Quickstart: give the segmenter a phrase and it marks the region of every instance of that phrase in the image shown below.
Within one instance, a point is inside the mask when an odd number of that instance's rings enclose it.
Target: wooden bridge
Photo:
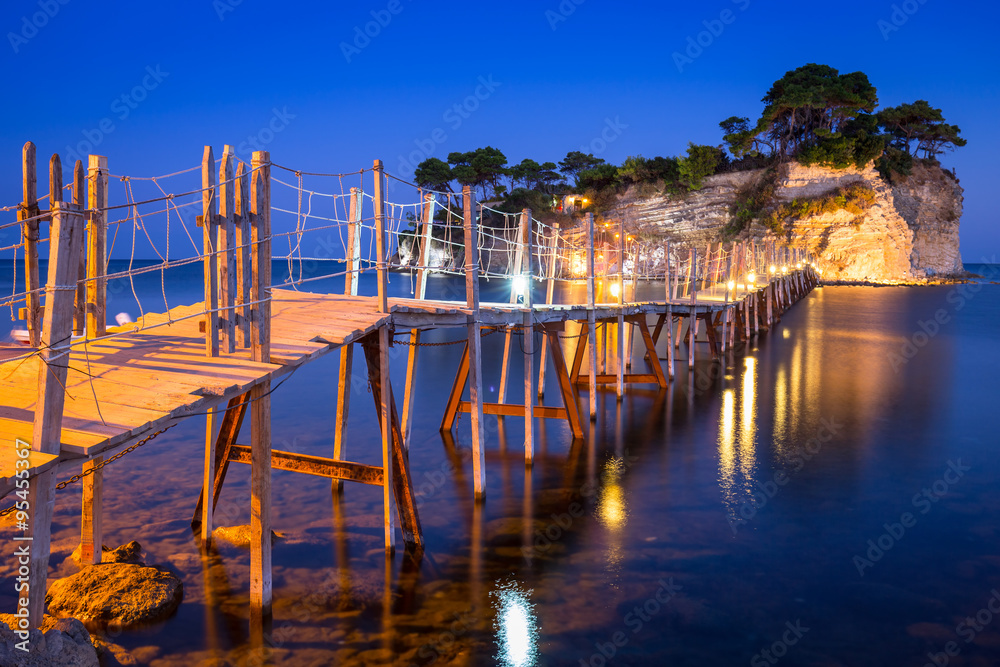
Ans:
[[[386,201],[387,177],[376,160],[368,219],[361,187],[341,195],[346,215],[323,219],[347,233],[345,265],[330,277],[344,277],[343,294],[317,294],[298,291],[310,278],[277,285],[271,275],[272,241],[281,236],[302,241],[302,221],[302,174],[297,171],[299,204],[296,232],[272,233],[272,215],[285,210],[272,202],[272,163],[267,152],[255,152],[250,165],[238,161],[229,146],[217,162],[209,146],[202,157],[201,188],[140,202],[109,206],[107,159],[91,155],[86,173],[78,161],[71,186],[63,188],[59,156],[51,158],[48,208],[42,209],[36,194],[34,145],[23,149],[24,194],[14,226],[21,230],[26,288],[1,304],[22,303],[29,346],[0,348],[0,495],[18,495],[17,520],[32,548],[28,612],[35,627],[42,619],[56,478],[77,471],[84,485],[80,538],[84,563],[101,562],[102,467],[125,450],[143,444],[178,422],[198,415],[207,418],[202,490],[193,521],[206,544],[211,538],[214,510],[230,463],[251,465],[251,625],[267,621],[271,606],[270,474],[274,468],[382,487],[386,550],[393,550],[397,521],[407,549],[422,549],[422,537],[406,452],[412,426],[415,375],[422,331],[445,327],[463,328],[465,342],[441,428],[450,433],[459,412],[471,413],[475,497],[486,494],[483,417],[487,414],[525,419],[525,464],[533,462],[536,418],[566,420],[575,439],[585,436],[579,388],[587,387],[590,419],[596,419],[598,386],[613,386],[619,399],[630,382],[666,386],[676,371],[675,350],[685,341],[691,370],[700,334],[715,360],[774,323],[786,309],[816,285],[817,275],[800,250],[747,244],[682,252],[663,246],[663,300],[635,300],[642,248],[634,247],[622,221],[616,247],[600,240],[590,214],[571,232],[538,222],[526,209],[501,233],[484,225],[488,212],[465,187],[460,218],[464,259],[465,301],[425,299],[437,193],[418,192],[420,218],[414,299],[389,299],[386,279],[399,249],[401,206]],[[204,267],[205,299],[117,327],[106,326],[108,215],[124,208],[137,227],[142,206],[176,207],[181,197],[200,199],[203,249],[198,255],[164,262],[163,268],[197,261]],[[270,396],[278,381],[306,363],[335,350],[341,354],[335,444],[330,458],[271,450]],[[382,441],[382,466],[351,462],[345,439],[354,344],[362,346]],[[491,271],[483,250],[501,242],[513,257],[505,272],[514,285],[509,303],[483,303],[479,297],[480,274]],[[481,336],[487,330],[505,333],[500,402],[483,401]],[[400,331],[409,331],[409,358],[401,413],[389,380],[389,348]],[[523,334],[524,392],[521,400],[507,400],[511,339]],[[556,281],[587,285],[585,302],[554,303]],[[40,283],[38,248],[44,223],[48,223],[48,280]],[[559,388],[557,406],[541,402],[547,369]],[[359,274],[375,269],[377,295],[359,295]],[[546,283],[546,303],[533,303],[533,291],[517,281]],[[629,368],[634,339],[647,368],[638,373]],[[596,259],[608,256],[617,269],[597,279]],[[249,412],[250,446],[236,443]],[[666,337],[666,366],[661,362],[656,343]],[[363,260],[363,236],[367,233],[372,260]],[[564,347],[567,329],[578,342]],[[457,217],[449,199],[442,209]]]

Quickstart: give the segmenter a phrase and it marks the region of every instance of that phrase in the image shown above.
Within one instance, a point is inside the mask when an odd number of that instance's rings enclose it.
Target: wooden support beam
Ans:
[[[407,455],[403,447],[399,419],[389,377],[388,354],[388,327],[382,327],[379,333],[373,333],[361,339],[367,363],[370,388],[380,422],[380,428],[387,425],[389,440],[389,458],[382,461],[388,476],[384,486],[390,489],[395,502],[405,546],[409,550],[420,550],[424,546]]]
[[[384,475],[382,467],[362,464],[275,450],[272,450],[272,469],[277,470],[294,472],[333,479],[351,481],[374,486],[384,486]],[[231,448],[227,462],[251,464],[252,458],[251,448],[243,445],[235,445]]]
[[[107,315],[107,213],[105,209],[108,205],[108,164],[106,156],[88,155],[87,207],[90,211],[89,216],[87,246],[87,316],[86,332],[88,338],[97,338],[106,335]]]
[[[452,388],[450,392],[440,430],[449,433],[452,431],[466,383],[469,375],[469,343],[466,341]]]
[[[574,438],[584,438],[584,432],[581,422],[578,408],[576,391],[570,379],[561,347],[559,343],[558,328],[546,326],[546,334],[549,339],[554,370],[556,374],[567,415]],[[596,395],[596,382],[594,391]]]
[[[645,315],[635,318],[646,350],[645,359],[647,364],[652,371],[656,381],[660,387],[667,388],[667,380],[663,372],[655,347],[655,343],[649,331]]]
[[[202,163],[202,216],[203,238],[204,292],[204,306],[206,310],[205,323],[205,349],[207,357],[218,357],[220,352],[219,337],[218,289],[217,226],[216,210],[217,212],[214,153],[211,146],[205,146]]]
[[[235,231],[236,185],[234,175],[234,148],[230,145],[225,145],[219,169],[218,203],[219,213],[217,232],[219,298],[219,307],[223,309],[219,319],[220,324],[221,348],[232,355],[236,350],[236,303],[237,279],[235,241]]]
[[[404,392],[404,396],[402,420],[403,446],[408,451],[411,442],[415,395],[415,381],[421,332],[415,327],[411,332]],[[424,196],[421,230],[421,240],[419,248],[415,299],[422,300],[426,299],[426,289],[431,246],[435,197],[432,193]]]
[[[376,384],[374,376],[372,379],[373,392],[377,386],[379,395],[378,407],[381,432],[383,472],[383,514],[386,552],[391,554],[395,547],[394,519],[392,509],[393,496],[392,463],[392,419],[390,403],[391,395],[388,352],[389,344],[389,326],[381,326],[378,332],[379,347],[378,352],[379,365]]]
[[[524,417],[524,406],[514,404],[492,403],[484,403],[483,408],[484,414],[500,416]],[[547,406],[534,406],[533,411],[533,417],[549,419],[555,419],[568,420],[568,413],[565,407]],[[469,413],[472,408],[470,401],[460,401],[458,411],[462,413]]]
[[[250,617],[252,629],[265,626],[271,617],[272,600],[271,539],[271,441],[270,378],[250,389],[252,453],[251,478],[251,554]],[[251,186],[251,202],[253,217],[251,240],[253,244],[251,298],[254,303],[251,327],[252,341],[251,355],[253,360],[262,363],[270,363],[271,289],[270,154],[265,151],[254,151],[251,164],[255,174]]]
[[[524,252],[521,263],[521,274],[525,276],[526,284],[523,302],[525,309],[523,316],[524,382],[525,456],[526,465],[532,465],[534,452],[535,428],[533,414],[534,390],[534,328],[533,305],[533,274],[532,259],[534,252],[532,221],[532,209],[524,208],[521,216]]]
[[[477,207],[473,188],[466,184],[463,188],[463,203],[466,289],[467,306],[472,312],[467,321],[467,334],[468,338],[470,399],[474,407],[471,415],[475,499],[482,500],[485,496],[485,436],[482,407],[482,364],[480,318],[479,273]]]
[[[80,336],[84,335],[86,328],[86,293],[87,285],[86,281],[87,275],[87,247],[85,242],[80,243],[80,255],[75,298],[74,319],[74,335]],[[74,165],[71,202],[85,210],[87,193],[86,173],[84,169],[82,160],[77,160]]]
[[[211,541],[214,526],[213,522],[214,510],[212,499],[214,495],[215,477],[216,450],[218,439],[217,427],[219,420],[219,411],[217,407],[212,407],[207,409],[205,435],[205,448],[203,464],[203,485],[201,501],[202,510],[201,525],[201,540],[203,545],[208,545]]]
[[[555,280],[555,275],[557,263],[556,254],[558,247],[558,239],[560,223],[556,222],[553,225],[553,231],[549,246],[549,251],[550,257],[546,290],[546,305],[553,304]],[[547,337],[543,336],[541,342],[540,358],[539,365],[538,398],[542,399],[544,395],[545,376],[547,361]]]
[[[41,298],[41,288],[39,274],[39,259],[38,250],[40,214],[37,197],[37,173],[35,145],[29,141],[23,146],[22,155],[23,183],[23,197],[21,205],[18,209],[18,219],[23,222],[21,226],[24,239],[25,257],[26,322],[31,347],[40,346],[42,325]]]
[[[212,469],[212,486],[211,501],[212,513],[216,509],[228,468],[230,450],[235,446],[250,403],[250,394],[246,393],[235,397],[230,400],[221,421],[216,439],[215,458]],[[205,498],[206,498],[204,485],[198,498],[192,521],[192,527],[197,527],[201,525]]]
[[[594,222],[593,213],[588,213],[586,218],[587,224],[587,297],[588,348],[590,352],[589,365],[589,415],[591,422],[596,421],[597,415],[597,393],[596,389],[597,359],[595,297],[595,275]],[[554,344],[558,344],[558,338],[554,338]]]
[[[240,161],[236,169],[234,186],[235,198],[234,222],[236,265],[236,288],[235,301],[237,305],[235,322],[236,330],[236,348],[246,349],[251,346],[250,324],[252,315],[251,296],[252,271],[251,220],[250,198],[249,193],[252,175],[246,173],[245,163]]]
[[[625,333],[624,310],[625,295],[624,276],[624,268],[626,241],[626,234],[624,224],[624,215],[619,219],[619,253],[617,282],[618,288],[618,305],[616,335],[617,350],[616,359],[616,400],[621,401],[624,393],[625,349]]]
[[[93,469],[89,476],[84,477],[82,484],[81,539],[81,564],[98,564],[102,561],[103,547],[103,526],[102,522],[103,508],[103,473],[99,467],[103,462],[103,456],[99,455],[83,464],[83,473]]]
[[[387,289],[388,281],[388,259],[386,245],[387,222],[386,218],[385,183],[384,168],[381,160],[375,159],[374,164],[374,188],[373,195],[375,219],[376,261],[379,312],[388,313]]]
[[[346,431],[349,414],[351,387],[353,367],[353,344],[341,346],[338,376],[338,387],[335,429],[334,458],[342,461],[345,455]],[[349,204],[347,255],[345,259],[345,295],[357,296],[360,276],[360,224],[362,209],[362,191],[356,187],[351,189]],[[334,479],[332,485],[333,491],[340,491],[342,487],[340,479]]]
[[[85,228],[80,206],[54,200],[51,204],[50,250],[46,298],[47,307],[41,334],[41,347],[39,351],[38,394],[34,415],[32,450],[58,456],[61,449],[61,433],[73,322],[75,289],[80,250]],[[51,520],[54,507],[55,471],[51,470],[33,478],[30,485],[28,503],[30,509],[28,523],[31,540],[30,570],[28,584],[28,619],[31,627],[40,627],[44,613],[47,574],[50,551]]]

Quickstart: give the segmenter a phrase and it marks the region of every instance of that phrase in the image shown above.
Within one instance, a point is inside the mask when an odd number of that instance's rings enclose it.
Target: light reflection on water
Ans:
[[[512,580],[505,582],[497,582],[497,588],[490,593],[496,614],[494,628],[498,650],[497,660],[506,667],[527,667],[535,664],[538,656],[538,623],[530,597],[532,589],[524,590],[518,582]]]

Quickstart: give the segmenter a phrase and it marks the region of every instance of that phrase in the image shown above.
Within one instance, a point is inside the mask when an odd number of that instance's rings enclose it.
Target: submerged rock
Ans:
[[[17,645],[25,641],[12,630],[17,626],[18,618],[11,614],[0,614],[0,667],[100,667],[97,653],[91,642],[91,637],[82,623],[78,620],[70,618],[59,619],[46,615],[40,629],[30,630],[26,645],[28,652],[18,649]]]
[[[133,540],[126,544],[113,549],[106,546],[102,546],[102,563],[119,563],[144,564],[142,558],[142,547],[140,543]],[[70,556],[71,560],[80,566],[81,546],[77,546]]]
[[[247,524],[235,526],[219,526],[213,531],[212,535],[215,540],[241,549],[249,549],[251,538],[251,527]],[[272,543],[284,537],[283,535],[272,531]]]
[[[103,563],[87,567],[72,576],[56,580],[50,585],[46,599],[50,613],[60,616],[72,616],[87,622],[111,623],[124,627],[158,621],[171,615],[178,607],[183,596],[182,582],[173,574],[155,567],[126,563]]]
[[[97,653],[98,659],[101,667],[127,667],[140,664],[135,656],[122,646],[109,642],[105,639],[96,635],[91,636],[92,643]]]

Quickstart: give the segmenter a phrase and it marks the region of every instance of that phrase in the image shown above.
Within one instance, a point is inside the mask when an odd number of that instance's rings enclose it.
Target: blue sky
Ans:
[[[675,155],[689,142],[720,144],[719,121],[731,115],[757,116],[768,85],[791,69],[812,61],[870,75],[884,106],[926,98],[962,129],[970,145],[942,158],[945,166],[956,169],[966,195],[961,234],[965,261],[1000,254],[996,198],[1000,141],[996,127],[1000,49],[994,33],[1000,14],[996,3],[926,0],[782,4],[760,0],[717,0],[695,3],[618,3],[596,0],[419,3],[414,0],[278,3],[255,0],[185,0],[147,3],[73,0],[7,0],[0,11],[5,103],[0,109],[0,206],[20,200],[20,150],[25,140],[35,141],[42,165],[54,151],[66,156],[80,148],[108,156],[112,174],[156,175],[196,166],[206,143],[249,147],[249,138],[264,140],[274,162],[312,171],[353,172],[381,158],[390,172],[406,177],[419,159],[493,144],[514,163],[525,157],[557,161],[569,151],[585,148],[616,164],[630,155]],[[700,47],[685,53],[702,31]]]

